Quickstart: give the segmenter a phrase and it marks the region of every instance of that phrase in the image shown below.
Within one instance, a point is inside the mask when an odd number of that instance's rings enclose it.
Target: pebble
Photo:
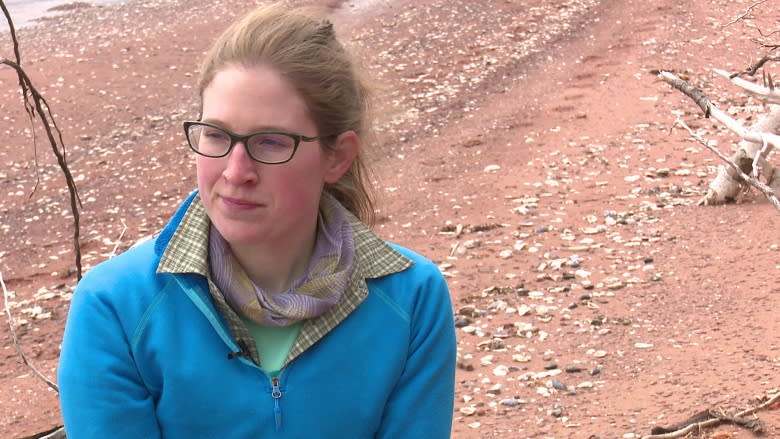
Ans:
[[[500,365],[493,369],[493,375],[502,377],[507,375],[509,372],[509,368],[504,365]]]
[[[514,407],[524,403],[524,402],[513,397],[514,398],[509,398],[501,400],[499,403],[501,405],[510,407]]]

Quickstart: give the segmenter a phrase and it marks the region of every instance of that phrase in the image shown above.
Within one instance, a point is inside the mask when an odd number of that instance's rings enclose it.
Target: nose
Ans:
[[[239,141],[234,146],[226,158],[227,160],[225,168],[223,171],[223,176],[229,183],[237,185],[256,182],[259,178],[257,162],[252,159],[247,152],[246,147],[243,141]]]

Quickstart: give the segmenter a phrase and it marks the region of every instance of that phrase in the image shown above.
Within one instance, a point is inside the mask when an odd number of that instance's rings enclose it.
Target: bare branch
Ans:
[[[24,107],[34,128],[35,115],[39,117],[50,143],[52,150],[65,177],[70,196],[70,204],[74,222],[73,245],[74,245],[77,279],[80,280],[82,275],[81,248],[79,241],[80,229],[80,218],[79,209],[82,205],[75,182],[67,165],[66,154],[62,133],[56,123],[47,102],[34,86],[29,77],[21,66],[19,47],[12,19],[3,1],[0,0],[0,4],[10,28],[16,62],[0,56],[0,65],[7,65],[16,71],[24,103]],[[52,131],[52,127],[56,133],[56,138]],[[34,146],[36,144],[34,135]]]
[[[4,309],[8,319],[9,326],[15,347],[24,364],[32,370],[35,375],[46,383],[50,387],[57,392],[59,392],[58,386],[37,370],[29,361],[22,349],[19,343],[15,328],[15,322],[12,314],[11,314],[8,302],[9,294],[3,279],[1,271],[0,273],[0,286],[2,286],[4,301]]]
[[[737,74],[730,74],[730,73],[720,69],[713,69],[714,73],[730,81],[731,83],[747,92],[749,94],[765,102],[774,103],[780,103],[780,90],[774,89],[773,86],[769,87],[762,86],[752,82],[743,79],[737,76]]]
[[[710,100],[702,90],[694,86],[670,72],[666,71],[660,71],[658,74],[662,79],[689,97],[701,108],[704,113],[705,117],[709,118],[712,106]]]
[[[780,136],[770,133],[758,133],[746,129],[737,121],[721,110],[716,107],[702,91],[669,72],[663,71],[660,74],[661,78],[694,100],[705,113],[705,116],[711,117],[721,122],[741,138],[747,141],[758,143],[768,142],[774,147],[780,147]],[[749,81],[739,80],[745,82]]]
[[[725,420],[722,418],[716,416],[701,422],[698,422],[688,425],[684,428],[672,432],[661,434],[653,434],[646,436],[644,436],[640,439],[670,439],[683,437],[695,431],[701,431],[707,428],[716,426]],[[754,414],[759,411],[766,409],[780,400],[780,392],[770,398],[766,401],[758,406],[748,409],[742,411],[729,418],[734,419],[742,418]]]
[[[123,228],[113,248],[108,257],[109,259],[115,256],[116,252],[127,229],[127,226],[124,220],[120,220],[123,226]]]
[[[780,200],[775,196],[774,192],[770,187],[751,177],[744,173],[737,164],[723,154],[718,149],[713,147],[706,141],[694,132],[685,122],[678,118],[674,123],[680,125],[687,130],[694,139],[714,153],[728,164],[744,181],[762,192],[775,207],[780,212]],[[759,133],[759,135],[765,135],[765,133]]]
[[[739,21],[745,19],[752,11],[754,9],[758,6],[766,2],[768,0],[760,0],[747,8],[746,11],[739,16],[735,18],[723,27],[727,27],[734,24]]]

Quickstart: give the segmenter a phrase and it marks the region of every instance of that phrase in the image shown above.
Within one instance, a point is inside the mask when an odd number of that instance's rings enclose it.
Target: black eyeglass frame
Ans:
[[[250,158],[255,161],[260,163],[274,165],[289,162],[294,156],[301,142],[312,142],[333,136],[320,136],[310,137],[295,133],[283,131],[259,131],[244,135],[239,135],[230,131],[223,127],[203,121],[184,121],[183,126],[188,145],[192,151],[199,155],[210,158],[221,158],[227,156],[238,142],[243,143]],[[269,162],[261,160],[255,157],[247,146],[250,138],[259,134],[267,134],[284,135],[293,139],[294,143],[292,152],[289,158],[283,161],[279,161]],[[192,143],[190,139],[189,127],[196,126],[205,126],[220,130],[229,136],[230,140],[230,144],[227,150],[222,155],[210,155],[198,150]]]

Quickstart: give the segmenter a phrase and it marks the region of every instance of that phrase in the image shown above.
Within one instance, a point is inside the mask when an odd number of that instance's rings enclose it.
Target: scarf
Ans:
[[[346,209],[329,194],[323,192],[318,218],[316,243],[306,273],[294,282],[290,289],[281,293],[266,292],[252,281],[231,252],[229,245],[215,227],[211,225],[209,236],[209,260],[213,281],[221,291],[230,307],[239,315],[261,325],[279,327],[286,326],[322,315],[338,302],[345,290],[352,273],[355,254],[353,231],[345,213]]]

